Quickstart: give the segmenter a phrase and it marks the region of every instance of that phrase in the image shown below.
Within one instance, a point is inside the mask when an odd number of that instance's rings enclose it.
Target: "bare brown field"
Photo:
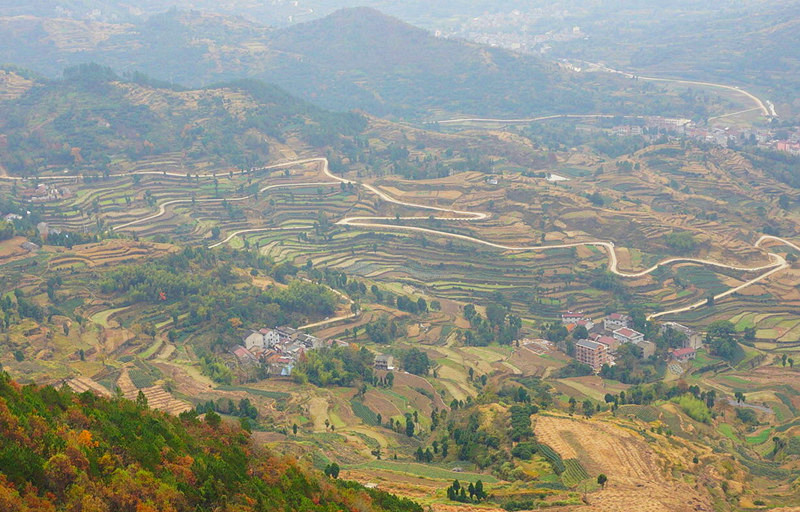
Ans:
[[[27,250],[22,248],[20,245],[28,240],[24,237],[20,236],[16,236],[0,242],[0,263],[5,264],[25,257],[31,254]]]
[[[587,495],[586,499],[588,506],[585,510],[601,512],[629,511],[666,512],[712,511],[713,507],[704,491],[690,487],[685,483],[665,476],[658,455],[640,438],[628,430],[597,420],[588,420],[540,415],[535,417],[535,432],[538,439],[550,446],[564,458],[577,458],[593,478],[600,473],[606,474],[609,480],[604,489]]]

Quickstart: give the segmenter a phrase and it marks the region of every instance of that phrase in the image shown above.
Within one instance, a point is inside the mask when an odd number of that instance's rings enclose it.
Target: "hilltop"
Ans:
[[[67,69],[63,80],[27,80],[13,72],[6,72],[2,90],[8,100],[0,102],[0,136],[9,143],[0,147],[0,167],[12,174],[31,175],[47,170],[88,172],[97,175],[125,171],[150,159],[159,159],[162,165],[158,170],[188,173],[209,167],[247,167],[267,162],[271,154],[291,139],[321,146],[335,141],[340,133],[355,134],[365,125],[360,115],[330,113],[294,97],[278,87],[253,80],[241,80],[194,90],[182,90],[135,73],[123,79],[109,69],[96,65],[84,65]],[[163,166],[165,154],[175,161],[174,165]]]

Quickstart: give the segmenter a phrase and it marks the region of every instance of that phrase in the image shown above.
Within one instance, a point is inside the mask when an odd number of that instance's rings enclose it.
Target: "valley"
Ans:
[[[626,65],[627,45],[602,60],[577,37],[547,39],[558,59],[506,50],[428,32],[368,8],[351,8],[274,29],[230,12],[263,13],[260,6],[225,4],[221,12],[110,5],[86,21],[79,2],[53,16],[46,5],[0,7],[0,33],[22,36],[0,56],[35,69],[5,66],[0,73],[0,435],[0,508],[14,510],[125,510],[353,510],[397,512],[514,511],[794,511],[800,501],[800,290],[800,133],[785,88],[722,80],[726,73],[672,74],[673,66]],[[643,22],[642,11],[631,6],[632,28]],[[278,5],[273,14],[307,7]],[[705,13],[686,11],[692,24]],[[740,13],[727,3],[719,13]]]

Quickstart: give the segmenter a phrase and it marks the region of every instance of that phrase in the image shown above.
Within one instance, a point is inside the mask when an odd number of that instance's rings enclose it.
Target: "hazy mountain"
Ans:
[[[604,76],[588,77],[565,71],[543,59],[461,41],[445,40],[372,9],[344,9],[325,18],[276,31],[240,18],[197,12],[169,11],[136,24],[109,23],[43,18],[0,18],[0,36],[15,43],[0,49],[0,59],[55,76],[66,66],[93,61],[124,71],[139,70],[164,81],[199,86],[221,80],[253,77],[277,84],[307,100],[324,107],[338,110],[361,109],[380,115],[392,114],[404,117],[430,118],[432,111],[498,116],[522,116],[569,112],[657,113],[687,116],[696,113],[695,107],[677,99],[667,102],[622,77]]]

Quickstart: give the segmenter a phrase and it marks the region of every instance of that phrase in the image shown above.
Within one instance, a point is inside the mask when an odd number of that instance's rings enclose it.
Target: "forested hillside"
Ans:
[[[125,170],[124,162],[140,161],[158,155],[177,152],[185,164],[249,167],[270,161],[271,145],[282,143],[291,134],[319,146],[335,142],[340,134],[353,134],[362,130],[366,123],[360,115],[329,113],[294,97],[277,87],[254,80],[242,80],[196,90],[185,90],[152,80],[141,74],[131,74],[124,78],[117,76],[110,68],[89,64],[66,69],[62,80],[40,80],[17,98],[0,103],[0,137],[5,143],[0,145],[0,167],[13,174],[32,175],[40,172],[69,169],[100,174]]]
[[[234,511],[298,510],[311,511],[364,510],[395,512],[421,512],[422,508],[410,501],[354,484],[324,477],[288,458],[278,457],[252,444],[248,432],[237,424],[223,422],[213,411],[200,420],[192,413],[176,418],[149,410],[143,396],[135,402],[122,399],[101,399],[90,393],[76,394],[65,389],[19,385],[0,372],[0,504],[3,511],[106,510],[139,512],[161,511],[217,510]]]

